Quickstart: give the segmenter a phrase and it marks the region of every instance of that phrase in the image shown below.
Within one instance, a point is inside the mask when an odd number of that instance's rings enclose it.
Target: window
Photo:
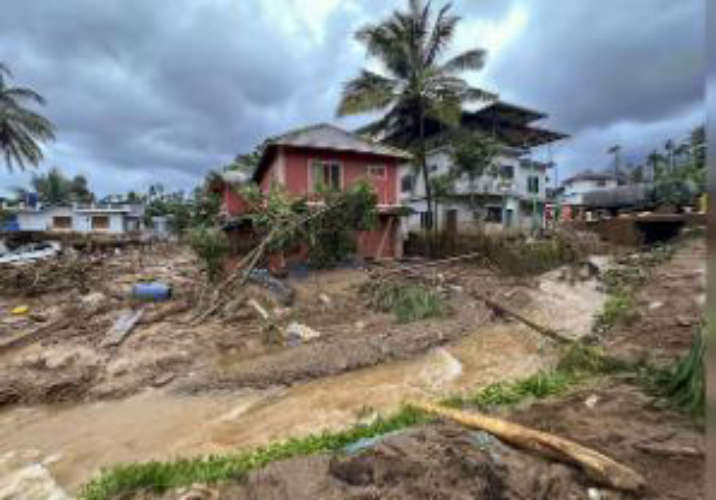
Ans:
[[[431,229],[432,227],[432,212],[428,212],[427,211],[423,212],[420,212],[420,225],[421,229]]]
[[[311,182],[313,190],[315,191],[321,187],[336,190],[341,190],[341,167],[339,163],[335,161],[324,161],[314,160],[311,165]]]
[[[499,170],[500,176],[504,179],[512,179],[514,176],[514,167],[511,165],[502,165]]]
[[[502,223],[502,208],[498,206],[488,206],[486,216],[486,222],[491,222]]]
[[[91,220],[91,224],[92,230],[104,230],[109,229],[109,216],[93,216]]]
[[[401,178],[401,191],[404,192],[409,192],[413,190],[414,184],[414,176],[412,175],[406,175]]]
[[[52,224],[53,228],[58,229],[71,229],[72,223],[72,218],[69,216],[54,216],[52,220]]]
[[[367,167],[369,177],[384,179],[386,176],[386,171],[385,166],[381,165],[372,165]]]
[[[530,193],[539,193],[539,177],[533,176],[529,176],[527,179],[527,192]]]

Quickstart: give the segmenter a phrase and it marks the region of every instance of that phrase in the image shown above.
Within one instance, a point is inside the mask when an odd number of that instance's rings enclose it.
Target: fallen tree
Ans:
[[[430,403],[418,403],[413,405],[426,412],[450,419],[468,427],[483,430],[492,434],[504,441],[516,446],[562,462],[579,466],[589,478],[601,485],[616,489],[638,493],[645,488],[645,479],[637,472],[596,451],[570,440],[494,417],[475,412],[468,412],[440,407]]]

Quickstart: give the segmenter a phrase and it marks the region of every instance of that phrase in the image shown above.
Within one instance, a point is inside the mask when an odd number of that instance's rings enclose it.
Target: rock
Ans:
[[[602,496],[599,489],[593,488],[588,488],[587,492],[587,496],[588,500],[601,500]]]
[[[365,321],[359,321],[361,320],[354,322],[354,326],[357,331],[363,331],[366,327],[367,326]]]
[[[163,386],[167,384],[173,380],[176,374],[169,372],[158,375],[153,380],[151,384],[155,387],[159,387]]]
[[[599,399],[600,398],[596,395],[594,394],[590,396],[585,400],[585,404],[588,408],[592,409],[597,403]]]
[[[65,368],[72,364],[76,360],[77,356],[75,352],[50,352],[45,355],[44,360],[45,366],[49,369],[56,369]]]
[[[291,322],[286,328],[284,332],[284,338],[289,342],[301,342],[320,337],[321,334],[307,326],[296,322]]]
[[[449,285],[449,289],[453,292],[459,294],[463,293],[464,289],[462,286],[456,285]]]
[[[676,319],[676,322],[678,326],[687,327],[692,326],[694,323],[692,319],[682,315],[678,315]]]
[[[80,300],[83,305],[91,309],[95,309],[97,308],[106,301],[106,296],[101,292],[93,292],[88,294],[81,297]]]
[[[332,302],[329,296],[323,293],[319,294],[319,300],[326,306],[330,306]]]
[[[111,376],[120,376],[128,372],[131,365],[130,359],[125,358],[120,358],[113,361],[107,366],[107,373]]]
[[[182,488],[177,491],[177,500],[214,500],[219,498],[219,494],[218,490],[207,488],[209,487],[198,484],[194,484],[189,488]]]
[[[648,309],[651,310],[655,310],[663,306],[663,302],[661,301],[653,301],[648,305]]]

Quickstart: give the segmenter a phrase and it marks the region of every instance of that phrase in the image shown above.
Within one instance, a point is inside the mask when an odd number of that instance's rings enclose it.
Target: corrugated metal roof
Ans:
[[[251,175],[245,172],[237,170],[229,170],[220,173],[221,178],[228,184],[242,184],[247,182],[251,179]]]
[[[305,147],[345,151],[352,151],[406,159],[411,159],[412,155],[408,152],[367,139],[327,123],[321,123],[312,126],[288,132],[270,140],[268,145],[281,145],[297,147]]]

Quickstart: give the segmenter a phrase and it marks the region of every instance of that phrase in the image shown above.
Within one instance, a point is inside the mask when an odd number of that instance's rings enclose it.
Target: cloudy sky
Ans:
[[[161,182],[168,189],[191,189],[207,171],[229,162],[236,153],[248,152],[266,136],[319,121],[331,121],[348,129],[364,122],[365,118],[335,119],[341,84],[371,62],[351,36],[358,26],[379,19],[406,3],[400,0],[310,0],[4,0],[0,28],[0,58],[13,70],[16,83],[33,87],[47,98],[45,112],[57,126],[57,140],[47,148],[40,172],[57,165],[69,174],[84,173],[98,194],[145,191],[150,183]],[[571,138],[551,148],[561,178],[585,168],[600,169],[609,164],[606,148],[620,142],[627,156],[635,160],[670,137],[680,139],[704,119],[704,0],[465,0],[452,2],[454,11],[463,17],[450,51],[479,47],[489,50],[485,70],[465,75],[472,84],[497,92],[502,99],[547,112],[551,116],[541,124],[568,133]],[[26,184],[31,173],[1,171],[0,188]],[[537,151],[537,158],[546,159],[548,151]]]

